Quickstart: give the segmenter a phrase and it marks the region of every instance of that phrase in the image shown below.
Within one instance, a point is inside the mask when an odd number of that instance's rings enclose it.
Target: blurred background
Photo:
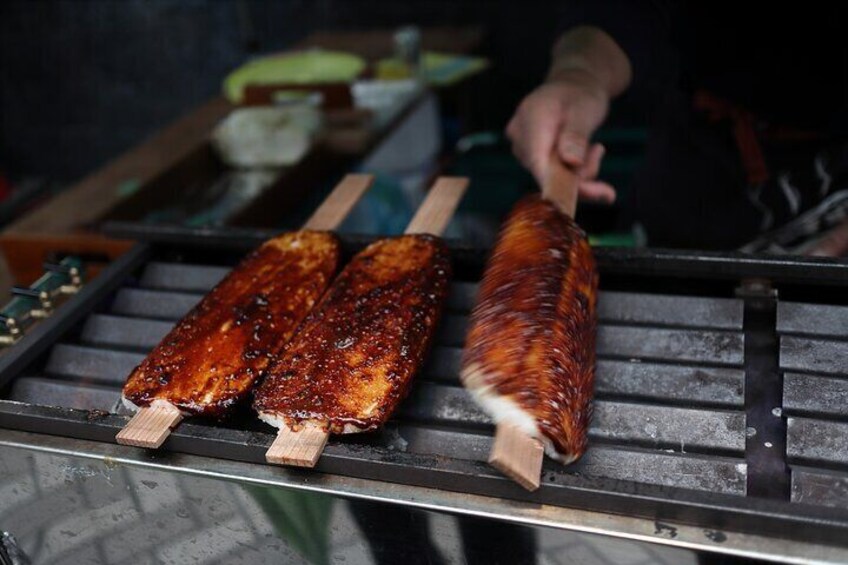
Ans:
[[[0,128],[0,159],[9,175],[44,175],[66,183],[80,177],[220,91],[223,77],[250,57],[294,47],[317,31],[382,29],[387,30],[410,24],[426,27],[460,27],[472,37],[465,41],[456,37],[457,46],[495,62],[477,86],[466,128],[501,131],[518,101],[544,78],[553,41],[565,21],[567,3],[494,1],[489,2],[430,0],[356,2],[340,0],[237,0],[223,3],[211,0],[103,1],[36,1],[10,0],[0,5]]]
[[[412,24],[421,35],[420,50],[453,56],[473,57],[483,65],[468,73],[454,60],[456,74],[435,87],[435,122],[415,127],[436,127],[438,159],[451,159],[454,171],[478,175],[485,186],[487,172],[497,177],[507,193],[531,182],[516,164],[500,134],[519,101],[545,78],[552,42],[567,23],[567,2],[491,2],[415,0],[409,2],[291,1],[238,0],[229,2],[164,0],[122,2],[10,1],[0,5],[0,170],[4,175],[0,221],[8,223],[44,198],[76,182],[163,128],[221,93],[224,80],[236,68],[262,55],[306,48],[336,49],[363,57],[368,64],[397,54],[396,31]],[[629,145],[605,163],[605,174],[623,189],[638,157],[643,116],[625,101],[618,105],[602,137]],[[489,148],[458,159],[457,142],[467,137],[464,149],[483,144]],[[123,191],[133,191],[133,179],[123,179]],[[362,150],[359,163],[371,153]],[[490,195],[495,186],[479,192]],[[349,32],[359,32],[359,37],[351,39]]]

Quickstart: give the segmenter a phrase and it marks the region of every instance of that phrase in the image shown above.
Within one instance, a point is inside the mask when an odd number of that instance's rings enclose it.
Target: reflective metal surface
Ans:
[[[33,563],[564,563],[699,563],[693,549],[756,557],[778,557],[788,562],[846,562],[848,552],[842,549],[703,529],[631,518],[365,480],[292,471],[274,467],[177,454],[155,454],[115,445],[0,430],[0,529],[12,532]]]

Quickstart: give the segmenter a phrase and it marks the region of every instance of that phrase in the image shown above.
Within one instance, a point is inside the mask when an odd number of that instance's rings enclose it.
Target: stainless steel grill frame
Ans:
[[[765,285],[741,282],[754,276],[768,277],[776,288],[816,290],[824,297],[838,296],[838,286],[848,283],[848,265],[825,260],[773,259],[655,251],[597,250],[602,279],[596,416],[591,432],[591,449],[579,464],[566,468],[546,460],[542,488],[528,494],[485,464],[493,427],[459,385],[456,370],[465,320],[486,253],[451,244],[457,278],[435,348],[410,397],[391,424],[377,434],[332,438],[315,471],[291,471],[309,478],[324,473],[691,524],[718,530],[724,529],[843,545],[848,525],[846,506],[828,503],[848,482],[848,452],[817,452],[811,427],[840,435],[848,425],[833,419],[832,400],[819,406],[794,375],[818,369],[793,353],[793,341],[811,330],[829,351],[848,351],[848,343],[819,335],[828,324],[802,326]],[[245,251],[271,235],[266,232],[157,231],[145,232],[149,242],[135,247],[0,360],[0,383],[7,385],[0,406],[0,425],[6,428],[109,443],[128,419],[115,406],[124,377],[165,332]],[[225,424],[190,420],[180,426],[162,448],[166,451],[260,463],[275,433],[245,412]],[[837,392],[848,370],[843,360],[827,377]],[[345,248],[350,255],[369,239],[346,237]],[[805,417],[824,414],[832,419]]]

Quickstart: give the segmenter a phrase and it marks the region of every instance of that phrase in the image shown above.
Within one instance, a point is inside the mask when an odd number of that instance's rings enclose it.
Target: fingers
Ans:
[[[513,151],[521,163],[526,166],[541,185],[546,177],[549,159],[554,147],[560,126],[559,111],[555,100],[533,100],[529,98],[522,103],[517,112],[508,125],[506,132],[513,145]]]
[[[616,198],[616,193],[614,188],[609,184],[602,181],[589,180],[585,180],[580,182],[578,190],[578,194],[581,199],[606,203],[611,204],[615,202]]]
[[[557,152],[561,159],[566,163],[574,167],[581,167],[586,163],[589,157],[588,150],[591,149],[589,141],[605,116],[603,106],[598,107],[594,104],[578,103],[568,106],[565,110],[565,114],[562,119],[562,127],[557,140]]]
[[[565,164],[575,168],[582,179],[594,182],[604,154],[604,148],[598,144],[590,144],[591,136],[605,118],[608,102],[602,98],[583,91],[573,85],[550,84],[542,86],[524,99],[506,128],[506,133],[512,144],[514,154],[524,166],[528,168],[540,185],[544,185],[547,176],[551,154],[556,153]],[[611,185],[595,182],[586,189],[586,193],[597,199],[612,201],[616,197]]]
[[[616,200],[616,193],[613,187],[608,183],[596,180],[600,170],[601,162],[605,153],[605,147],[599,143],[593,143],[586,154],[585,163],[578,169],[577,173],[581,180],[578,191],[581,199],[603,202],[611,204]]]
[[[586,154],[585,163],[578,169],[577,173],[581,179],[590,180],[595,180],[599,174],[601,162],[605,153],[605,147],[599,143],[593,143]]]

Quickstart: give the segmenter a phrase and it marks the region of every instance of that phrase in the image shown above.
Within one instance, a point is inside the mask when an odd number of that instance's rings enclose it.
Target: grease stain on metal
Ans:
[[[723,543],[727,540],[727,536],[724,532],[716,530],[712,530],[706,529],[704,532],[705,537],[712,541],[716,543]]]
[[[661,535],[667,537],[671,539],[675,539],[678,536],[677,527],[671,526],[657,521],[655,524],[655,535]]]

